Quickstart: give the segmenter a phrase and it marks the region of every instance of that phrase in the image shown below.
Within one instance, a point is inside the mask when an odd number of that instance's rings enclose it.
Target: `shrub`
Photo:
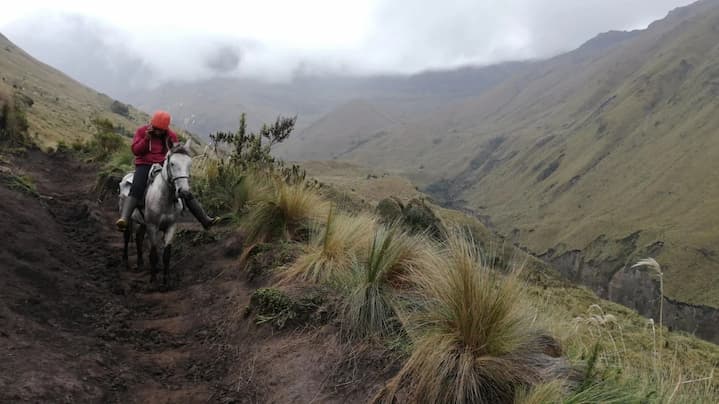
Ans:
[[[412,386],[414,395],[424,402],[462,403],[467,402],[487,403],[512,402],[517,388],[531,386],[543,381],[545,342],[553,340],[546,338],[538,338],[523,302],[523,288],[516,273],[504,276],[481,264],[479,253],[474,243],[457,235],[451,235],[442,256],[429,260],[423,271],[413,270],[410,275],[418,291],[418,302],[414,305],[415,309],[403,314],[404,324],[414,341],[415,349],[399,373],[387,387],[385,398],[392,399],[400,385],[407,382]]]
[[[442,238],[446,231],[441,221],[429,206],[422,200],[418,199],[414,199],[408,202],[406,206],[395,198],[386,198],[379,202],[376,209],[376,212],[383,223],[391,223],[399,221],[408,229],[414,233],[424,233],[429,235],[438,240]]]
[[[246,172],[234,166],[225,165],[215,161],[208,161],[204,168],[204,176],[196,176],[193,185],[197,190],[197,194],[201,199],[205,207],[216,212],[221,212],[234,221],[238,219],[249,198],[248,176]]]
[[[91,121],[95,127],[95,132],[92,139],[88,142],[84,148],[84,152],[87,153],[89,160],[94,161],[106,161],[109,159],[124,146],[127,146],[125,140],[117,132],[120,128],[116,128],[110,120],[98,118]]]
[[[26,107],[17,99],[0,94],[0,143],[13,146],[26,146],[31,143],[27,135],[29,125],[24,111]]]
[[[119,183],[126,174],[134,170],[134,156],[129,147],[119,150],[110,156],[109,160],[100,168],[97,178],[97,182],[94,189],[100,193],[100,199],[108,195],[113,195],[117,193]]]
[[[377,229],[371,242],[366,257],[355,259],[347,276],[340,279],[345,298],[342,304],[344,323],[348,332],[355,337],[387,336],[398,330],[399,323],[396,314],[392,288],[401,286],[405,275],[428,247],[423,237],[413,236],[396,225],[382,226]]]
[[[253,166],[258,166],[266,168],[272,168],[278,163],[271,154],[271,150],[274,145],[282,142],[288,138],[294,128],[296,117],[290,118],[278,117],[274,124],[269,125],[264,124],[259,133],[248,132],[246,128],[246,115],[243,113],[240,118],[240,124],[237,132],[217,132],[210,135],[210,139],[217,145],[227,144],[231,149],[230,163],[244,167]],[[262,143],[265,138],[266,142]]]
[[[283,273],[284,280],[303,280],[317,283],[328,281],[335,278],[340,273],[346,273],[350,271],[353,260],[355,256],[364,254],[367,250],[371,234],[375,226],[374,218],[366,215],[349,215],[338,213],[335,209],[331,208],[327,217],[327,221],[323,226],[317,225],[313,226],[311,238],[303,253],[287,271]]]
[[[270,324],[278,330],[290,325],[297,325],[308,322],[323,302],[323,300],[318,294],[314,294],[298,299],[294,299],[278,289],[268,288],[260,288],[252,294],[247,314],[254,312],[256,316],[255,320],[257,324]]]
[[[115,113],[125,117],[129,117],[130,113],[128,105],[122,103],[116,100],[115,100],[111,103],[110,108],[110,110]]]
[[[308,229],[311,224],[327,216],[328,206],[313,190],[301,185],[289,185],[280,181],[274,181],[274,187],[262,195],[257,195],[257,201],[253,203],[243,225],[248,239],[252,242],[264,241],[269,239],[278,238],[287,240],[292,239],[303,229]]]

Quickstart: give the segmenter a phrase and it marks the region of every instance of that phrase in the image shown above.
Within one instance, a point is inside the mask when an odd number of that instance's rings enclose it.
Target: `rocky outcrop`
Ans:
[[[436,238],[441,238],[445,231],[441,221],[431,208],[426,204],[424,200],[416,199],[412,199],[405,206],[401,201],[396,198],[387,198],[379,202],[376,212],[382,223],[393,223],[397,222],[401,223],[410,231],[414,233],[425,233],[430,236]]]
[[[616,273],[611,279],[608,286],[608,299],[634,309],[642,315],[655,319],[659,319],[659,302],[662,296],[659,275],[644,267],[625,267]]]
[[[636,244],[640,233],[635,233],[625,238],[612,241],[600,236],[584,250],[572,250],[561,253],[550,250],[539,257],[555,267],[562,275],[572,282],[586,286],[603,298],[616,302],[635,310],[643,316],[659,320],[659,299],[662,298],[659,275],[645,268],[632,268],[628,264],[641,257],[656,256],[661,250],[663,243],[657,242],[640,248]],[[707,306],[688,304],[671,299],[663,296],[663,322],[668,328],[687,332],[714,343],[719,343],[719,309]],[[586,251],[610,251],[619,251],[615,256],[590,255]]]

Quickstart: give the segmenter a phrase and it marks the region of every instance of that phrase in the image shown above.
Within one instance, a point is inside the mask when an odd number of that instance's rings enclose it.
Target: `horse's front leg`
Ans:
[[[163,252],[163,280],[166,286],[168,280],[171,255],[172,246],[172,242],[176,228],[176,225],[172,224],[166,231],[164,235]]]
[[[160,236],[159,231],[155,226],[147,225],[147,232],[150,239],[150,253],[151,277],[150,281],[153,282],[156,280],[156,276],[158,269],[158,250],[162,245],[162,241]]]
[[[124,245],[123,252],[122,261],[126,269],[129,270],[130,266],[128,256],[128,250],[131,237],[132,233],[133,221],[129,220],[126,228],[123,233],[124,239]]]
[[[143,246],[146,230],[145,225],[141,224],[138,227],[136,234],[136,242],[137,264],[137,271],[142,271],[144,265],[143,250]]]

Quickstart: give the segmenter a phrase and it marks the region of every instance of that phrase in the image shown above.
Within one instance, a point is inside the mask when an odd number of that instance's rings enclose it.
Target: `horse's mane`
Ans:
[[[186,148],[184,144],[180,143],[178,143],[172,147],[171,152],[173,154],[184,154],[189,156],[190,155],[190,151]]]

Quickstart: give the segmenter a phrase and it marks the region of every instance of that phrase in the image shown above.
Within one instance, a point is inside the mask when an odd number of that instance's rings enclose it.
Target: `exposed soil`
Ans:
[[[220,238],[205,234],[192,222],[184,223],[171,261],[179,279],[170,289],[150,283],[148,271],[127,271],[121,262],[122,235],[114,230],[116,200],[99,201],[93,191],[96,170],[69,157],[30,151],[12,163],[34,179],[40,198],[0,186],[0,402],[202,403],[207,402],[363,402],[372,397],[398,366],[389,359],[365,354],[347,355],[358,350],[340,343],[333,324],[275,333],[270,326],[259,326],[242,315],[256,284],[251,287],[237,268],[242,245],[241,236],[229,233]]]

